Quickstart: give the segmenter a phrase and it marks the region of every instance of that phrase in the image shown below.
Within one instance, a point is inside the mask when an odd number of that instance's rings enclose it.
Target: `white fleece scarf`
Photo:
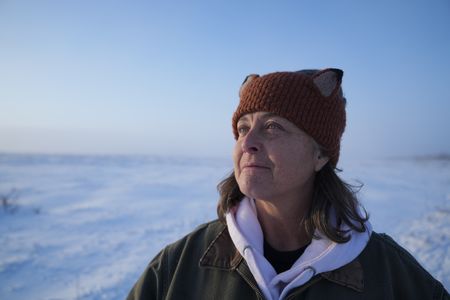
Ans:
[[[283,299],[287,294],[289,290],[302,285],[309,281],[314,275],[325,272],[334,270],[349,263],[357,257],[365,247],[369,240],[371,233],[371,226],[369,222],[365,223],[367,231],[361,233],[353,231],[349,232],[351,238],[347,243],[341,244],[335,243],[319,232],[315,232],[321,239],[314,239],[301,256],[293,265],[290,270],[277,274],[273,267],[264,256],[263,244],[264,238],[262,230],[258,220],[254,201],[246,197],[233,210],[226,214],[226,220],[229,232],[232,240],[237,249],[247,263],[251,272],[264,295],[269,300],[274,300]]]

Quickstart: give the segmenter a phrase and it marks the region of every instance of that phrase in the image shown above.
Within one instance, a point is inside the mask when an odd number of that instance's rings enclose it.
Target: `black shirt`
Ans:
[[[264,255],[267,260],[271,263],[275,270],[278,274],[285,271],[290,269],[295,262],[303,253],[308,245],[306,245],[296,250],[288,251],[279,251],[275,249],[264,239]]]

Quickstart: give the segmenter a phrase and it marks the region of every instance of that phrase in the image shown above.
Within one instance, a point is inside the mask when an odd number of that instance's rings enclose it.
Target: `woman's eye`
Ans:
[[[266,129],[283,129],[282,126],[276,123],[272,122],[266,124]]]
[[[238,135],[240,136],[245,135],[248,131],[248,127],[244,126],[241,126],[237,128]]]

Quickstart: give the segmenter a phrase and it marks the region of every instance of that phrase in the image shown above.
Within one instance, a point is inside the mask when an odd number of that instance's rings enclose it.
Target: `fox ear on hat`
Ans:
[[[317,86],[323,96],[327,97],[333,94],[336,90],[340,88],[341,83],[343,75],[343,71],[339,69],[328,68],[318,72],[318,73],[314,74],[313,79],[314,84]]]
[[[239,90],[239,97],[242,97],[243,92],[250,82],[254,79],[259,77],[259,75],[255,74],[249,74],[244,80]]]

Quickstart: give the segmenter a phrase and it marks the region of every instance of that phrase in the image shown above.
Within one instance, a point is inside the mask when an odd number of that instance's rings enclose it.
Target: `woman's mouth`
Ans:
[[[270,168],[264,165],[260,164],[251,163],[247,163],[242,166],[242,170],[269,170]]]

